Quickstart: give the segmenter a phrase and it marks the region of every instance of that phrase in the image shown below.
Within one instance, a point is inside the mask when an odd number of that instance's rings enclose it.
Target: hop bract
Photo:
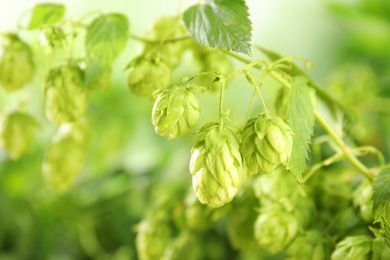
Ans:
[[[284,249],[296,236],[300,227],[299,222],[297,218],[294,213],[287,211],[282,207],[276,204],[268,207],[263,208],[255,223],[255,237],[261,247],[273,254],[278,252]]]
[[[128,66],[131,70],[128,76],[128,86],[131,91],[135,94],[142,96],[151,96],[152,93],[158,89],[167,87],[170,81],[171,73],[170,69],[168,67],[160,57],[155,55],[144,55],[146,56],[141,56],[133,60]]]
[[[200,131],[200,135],[197,139],[191,151],[190,171],[193,176],[192,180],[193,188],[197,197],[201,203],[206,204],[211,207],[220,207],[232,200],[236,194],[241,183],[241,178],[242,160],[239,151],[239,144],[233,131],[228,126],[221,129],[218,123],[208,123]]]
[[[38,122],[30,115],[24,112],[18,111],[14,111],[6,116],[0,127],[0,141],[9,154],[12,159],[16,160],[26,151],[33,141],[36,132],[39,126]]]
[[[369,236],[363,235],[358,236],[350,236],[345,238],[336,245],[336,247],[331,256],[331,260],[340,260],[367,259],[367,260],[371,259],[372,246],[373,238]]]
[[[44,156],[42,170],[46,183],[55,190],[61,192],[66,191],[73,183],[77,176],[81,171],[84,163],[87,141],[87,129],[85,124],[79,123],[75,123],[71,124],[65,124],[61,125],[49,146]]]
[[[200,115],[200,109],[198,101],[193,91],[185,86],[176,84],[173,84],[163,90],[158,96],[153,107],[152,114],[152,122],[155,127],[155,132],[160,135],[164,136],[168,139],[173,139],[180,135],[184,134],[194,127],[197,122]]]
[[[329,258],[326,243],[324,236],[315,230],[309,230],[304,232],[304,234],[298,235],[294,240],[288,247],[285,251],[286,255],[286,259],[291,260],[299,259],[302,260],[316,260],[327,259]]]
[[[167,217],[157,212],[156,215],[154,215],[141,221],[138,225],[137,229],[136,245],[138,256],[140,260],[146,260],[161,259],[164,255],[166,248],[171,244],[172,236],[172,231],[169,225]]]
[[[70,65],[65,65],[55,69],[50,72],[46,82],[46,114],[49,120],[56,123],[66,123],[75,121],[84,115],[87,105],[87,97],[86,90],[83,84],[83,73],[78,66],[69,64]]]
[[[20,41],[19,37],[13,34],[9,34],[4,40],[3,48],[3,54],[0,61],[0,83],[5,89],[5,90],[10,92],[15,91],[21,88],[32,80],[34,71],[34,65],[32,52],[29,46],[21,40]]]
[[[259,172],[268,173],[273,171],[281,164],[285,164],[290,159],[293,141],[293,133],[289,126],[279,117],[271,117],[261,113],[258,117],[252,118],[245,125],[240,148],[241,153],[248,168],[248,171],[254,174]]]

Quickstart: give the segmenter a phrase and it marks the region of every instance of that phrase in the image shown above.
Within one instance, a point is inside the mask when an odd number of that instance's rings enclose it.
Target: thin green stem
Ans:
[[[323,161],[320,162],[312,166],[306,173],[303,180],[303,183],[305,183],[312,177],[314,173],[321,169],[322,167],[327,166],[336,162],[344,158],[344,154],[342,153],[337,153]]]
[[[252,107],[254,102],[255,96],[256,98],[256,94],[257,92],[255,88],[253,91],[253,92],[250,102],[247,113],[245,121],[246,122],[248,121],[250,116]]]
[[[161,42],[161,40],[153,40],[141,37],[131,33],[130,34],[129,32],[128,37],[133,39],[139,41],[146,43],[155,44],[160,44]],[[182,36],[174,38],[169,38],[163,41],[163,43],[171,43],[179,41],[187,40],[188,39],[192,37],[189,35],[184,35],[186,36]]]
[[[367,178],[371,181],[373,181],[375,177],[375,175],[364,165],[354,156],[351,150],[343,141],[334,130],[318,112],[319,111],[314,111],[314,114],[316,119],[322,126],[337,145],[341,150],[344,154],[345,158],[353,165]]]
[[[103,15],[103,13],[102,12],[98,10],[93,10],[95,11],[91,11],[83,15],[78,19],[74,22],[77,24],[81,24],[82,21],[90,16],[97,14],[99,16]]]

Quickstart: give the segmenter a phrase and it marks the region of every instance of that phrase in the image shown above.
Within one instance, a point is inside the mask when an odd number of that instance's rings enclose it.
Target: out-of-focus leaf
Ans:
[[[66,10],[65,6],[64,6],[60,4],[39,4],[34,7],[32,16],[29,23],[28,28],[29,29],[36,29],[44,25],[51,25],[57,22],[62,19],[64,15]]]

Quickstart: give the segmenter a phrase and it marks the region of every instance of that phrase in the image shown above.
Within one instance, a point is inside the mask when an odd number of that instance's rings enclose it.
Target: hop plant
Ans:
[[[287,248],[285,251],[286,255],[286,259],[291,260],[299,259],[302,260],[317,260],[328,259],[328,253],[325,239],[323,237],[318,231],[314,230],[309,230],[302,234],[297,236],[294,240]]]
[[[350,236],[345,238],[336,245],[336,247],[331,256],[331,260],[356,260],[356,259],[360,260],[371,259],[372,247],[373,238],[369,236],[363,235],[358,236]]]
[[[256,220],[254,227],[255,231],[255,237],[260,246],[265,249],[274,254],[282,250],[290,243],[291,243],[296,236],[300,227],[299,220],[293,212],[289,212],[285,210],[282,206],[275,204],[270,206],[262,208],[260,214]]]
[[[11,158],[15,160],[19,159],[22,154],[26,151],[33,141],[37,130],[39,126],[38,122],[30,115],[27,113],[19,111],[15,111],[5,116],[4,120],[0,126],[0,135],[1,139],[0,141],[9,154]]]
[[[201,70],[204,71],[216,72],[221,74],[226,75],[232,72],[233,66],[232,62],[224,52],[224,51],[217,49],[213,49],[206,47],[196,45],[193,49],[195,59],[199,61],[201,65]]]
[[[52,70],[49,74],[46,83],[46,114],[49,120],[56,123],[66,123],[75,121],[83,116],[86,110],[87,104],[87,97],[86,90],[83,84],[83,73],[77,65],[68,64]]]
[[[249,119],[244,128],[240,149],[242,155],[250,173],[255,174],[259,172],[268,173],[273,171],[281,164],[287,163],[291,155],[293,139],[293,133],[289,126],[279,117],[271,117],[265,114],[258,115],[260,116]]]
[[[87,126],[83,123],[79,122],[77,123],[70,123],[61,125],[49,146],[44,156],[42,170],[46,183],[55,190],[59,192],[64,192],[72,185],[77,176],[81,171],[84,163],[86,148],[88,141],[87,134]]]
[[[152,112],[152,122],[155,128],[155,132],[160,135],[165,137],[170,140],[184,134],[194,127],[198,120],[200,115],[200,109],[198,101],[193,91],[188,87],[184,85],[172,84],[170,86],[162,90],[155,101]]]
[[[199,255],[197,251],[197,247],[196,242],[197,242],[194,237],[192,237],[190,233],[185,231],[180,233],[178,237],[176,237],[172,243],[166,248],[163,256],[160,260],[180,260],[184,259],[189,260],[194,260],[199,259]]]
[[[144,55],[134,59],[130,63],[127,67],[131,69],[131,70],[128,76],[128,86],[131,91],[135,94],[142,96],[151,96],[153,92],[159,89],[167,87],[170,81],[171,75],[171,71],[159,55],[150,54],[148,55]]]
[[[15,91],[21,88],[32,80],[35,67],[34,66],[33,57],[32,53],[31,48],[16,35],[14,34],[9,34],[4,38],[3,47],[3,54],[0,60],[0,83],[6,91],[11,92]]]
[[[197,197],[201,203],[206,204],[211,207],[220,207],[232,200],[236,194],[241,183],[242,159],[239,150],[239,144],[235,134],[231,128],[226,125],[223,129],[219,123],[209,123],[201,128],[200,133],[191,151],[190,170],[192,177],[193,188]]]

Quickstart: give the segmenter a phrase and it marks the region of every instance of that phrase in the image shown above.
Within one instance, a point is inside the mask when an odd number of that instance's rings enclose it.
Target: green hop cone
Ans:
[[[148,260],[161,259],[163,256],[166,249],[171,243],[172,235],[172,231],[169,222],[168,218],[160,212],[154,213],[154,215],[142,220],[137,226],[136,247],[138,256],[140,260]]]
[[[367,222],[372,223],[374,219],[372,210],[373,204],[372,196],[373,194],[373,187],[371,183],[367,180],[364,180],[357,188],[354,192],[353,195],[353,202],[355,206],[359,207],[360,213],[363,219]]]
[[[302,234],[297,236],[293,241],[287,248],[285,251],[286,257],[287,260],[293,260],[297,259],[304,260],[318,260],[329,259],[328,253],[328,249],[326,243],[326,241],[323,236],[318,231],[314,230],[308,230]]]
[[[46,52],[48,53],[52,52],[53,49],[58,48],[62,48],[66,45],[66,41],[67,41],[65,32],[59,27],[52,26],[50,27],[45,27],[41,29],[39,36],[39,44],[44,47]]]
[[[59,192],[63,192],[70,188],[76,178],[81,171],[84,163],[86,152],[86,148],[88,140],[88,134],[86,125],[82,123],[70,123],[68,124],[64,124],[60,126],[57,133],[48,147],[43,160],[42,168],[45,181],[50,187]]]
[[[5,116],[4,120],[0,126],[0,142],[7,151],[11,159],[15,160],[19,159],[22,154],[26,151],[33,141],[37,130],[39,126],[38,122],[30,115],[27,113],[19,111],[15,111]]]
[[[78,66],[69,64],[70,65],[64,65],[58,68],[51,70],[47,79],[45,93],[46,91],[46,114],[49,120],[58,124],[62,123],[73,122],[82,117],[86,111],[87,105],[87,95],[86,90],[83,84],[83,73]]]
[[[240,149],[242,155],[250,173],[255,174],[259,172],[268,173],[272,172],[281,164],[287,163],[291,155],[293,140],[293,133],[289,126],[279,117],[271,117],[261,113],[260,116],[249,119],[244,128]]]
[[[220,207],[232,200],[238,191],[241,182],[242,166],[242,159],[239,150],[239,145],[235,133],[226,125],[222,130],[218,123],[209,123],[201,128],[200,133],[191,151],[190,171],[192,175],[192,183],[196,196],[201,203],[206,204],[211,207]]]
[[[271,253],[274,254],[282,250],[293,241],[297,234],[300,227],[299,221],[294,213],[286,211],[282,206],[275,204],[270,206],[262,208],[260,214],[256,220],[254,227],[255,231],[255,237],[259,245]]]
[[[181,17],[175,16],[164,16],[155,21],[151,29],[147,32],[146,37],[147,38],[155,41],[155,43],[146,43],[142,52],[146,53],[152,51],[157,51],[163,58],[166,62],[168,67],[173,68],[177,67],[179,65],[181,57],[183,53],[188,47],[190,40],[191,39],[175,41],[171,41],[165,42],[167,40],[182,37],[188,34],[186,30],[182,24]]]
[[[345,237],[342,241],[338,242],[331,256],[331,260],[367,260],[371,259],[373,238],[369,236],[363,235],[358,236],[353,236]]]
[[[155,132],[160,135],[165,137],[170,140],[175,138],[180,135],[187,133],[190,129],[194,127],[198,120],[200,115],[200,109],[198,101],[193,91],[185,86],[176,84],[171,84],[170,86],[162,90],[155,101],[152,112],[152,122],[155,128]]]
[[[34,68],[33,55],[30,47],[16,36],[15,34],[8,34],[4,39],[3,48],[3,52],[2,56],[0,60],[0,85],[3,86],[6,91],[11,92],[15,91],[21,88],[32,80],[34,72]]]
[[[167,247],[161,260],[195,260],[199,259],[199,255],[197,249],[196,239],[188,232],[185,231],[180,233],[178,237],[176,237],[172,243]]]
[[[130,68],[131,70],[128,76],[128,87],[134,94],[142,96],[146,96],[151,97],[151,96],[155,90],[167,87],[170,81],[171,75],[171,71],[162,59],[158,56],[150,54],[138,57],[131,61],[127,68]]]

